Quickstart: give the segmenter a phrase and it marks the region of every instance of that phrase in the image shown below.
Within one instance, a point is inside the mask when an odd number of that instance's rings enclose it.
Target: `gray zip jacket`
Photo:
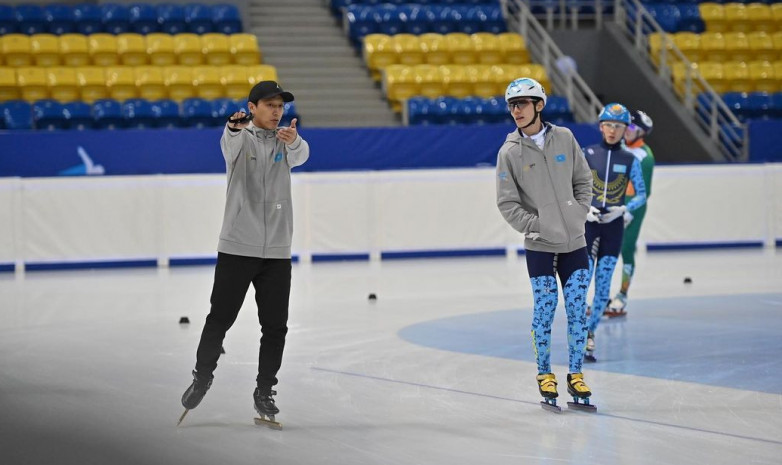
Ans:
[[[251,122],[248,127],[236,132],[230,131],[226,125],[221,140],[221,149],[226,162],[228,184],[225,211],[218,247],[219,252],[243,256],[280,259],[291,258],[291,248],[293,228],[293,215],[291,197],[291,168],[303,164],[309,158],[309,145],[299,135],[291,145],[287,146],[276,137],[276,131],[257,128]]]
[[[505,220],[516,230],[523,234],[538,233],[539,237],[534,239],[526,238],[524,244],[526,250],[559,253],[567,253],[586,246],[585,235],[585,223],[592,197],[592,174],[580,148],[570,130],[546,123],[543,150],[539,148],[532,139],[522,137],[517,130],[509,134],[499,152],[497,164],[497,205]]]

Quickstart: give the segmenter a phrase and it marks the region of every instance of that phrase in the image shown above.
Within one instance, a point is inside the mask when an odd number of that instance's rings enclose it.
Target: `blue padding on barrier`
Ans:
[[[777,239],[775,243],[775,246],[778,247],[782,247],[782,239]]]
[[[157,260],[151,259],[149,260],[128,260],[106,261],[63,262],[25,263],[25,271],[41,271],[64,270],[120,268],[143,267],[157,267]]]
[[[214,265],[217,263],[217,256],[211,257],[204,257],[182,258],[169,258],[169,267],[187,266]]]
[[[782,162],[782,119],[776,119],[772,120],[751,120],[749,123],[749,130],[750,150],[749,157],[750,161],[763,162]]]
[[[0,272],[14,272],[15,270],[15,264],[13,263],[0,263]]]
[[[370,257],[370,253],[347,253],[345,254],[312,254],[311,261],[314,262],[323,262],[346,261],[368,261]]]
[[[225,173],[225,164],[218,143],[224,128],[216,128],[146,129],[129,129],[121,131],[95,131],[0,132],[0,146],[4,155],[0,158],[0,177],[45,177],[89,173],[81,155],[86,154],[93,166],[103,167],[91,174],[124,175]],[[301,128],[301,135],[310,143],[311,155],[307,163],[295,171],[335,171],[390,170],[432,168],[457,168],[495,165],[498,151],[513,126],[504,124],[475,126],[434,126],[387,128]],[[587,124],[568,125],[582,147],[599,142],[600,134],[595,125]]]
[[[381,252],[381,259],[406,259],[429,258],[442,258],[465,257],[492,256],[504,256],[507,251],[503,248],[489,248],[485,249],[471,249],[439,250],[405,251]]]
[[[737,241],[733,242],[696,243],[681,243],[659,244],[646,244],[647,251],[660,251],[683,250],[698,250],[715,249],[738,248],[762,248],[764,245],[762,241]]]

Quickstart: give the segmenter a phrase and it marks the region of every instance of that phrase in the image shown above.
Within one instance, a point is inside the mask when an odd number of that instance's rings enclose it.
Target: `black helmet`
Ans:
[[[640,128],[644,131],[645,135],[651,134],[653,127],[653,122],[651,118],[644,112],[639,110],[635,110],[631,112],[631,123]]]

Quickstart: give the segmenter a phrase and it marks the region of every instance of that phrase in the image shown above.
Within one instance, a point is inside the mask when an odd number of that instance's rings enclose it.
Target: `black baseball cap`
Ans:
[[[284,102],[290,102],[294,100],[294,97],[292,93],[284,91],[276,81],[261,81],[254,86],[251,90],[248,97],[248,101],[256,104],[259,100],[266,99],[280,95]]]

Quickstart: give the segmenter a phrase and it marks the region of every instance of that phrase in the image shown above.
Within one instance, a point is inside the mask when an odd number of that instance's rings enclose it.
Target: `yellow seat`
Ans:
[[[751,24],[746,7],[743,3],[728,3],[723,6],[726,22],[730,31],[739,32],[751,32]]]
[[[59,43],[57,36],[50,34],[35,34],[30,36],[31,52],[33,57],[34,65],[39,66],[48,67],[61,65],[61,61]]]
[[[261,63],[261,59],[262,55],[258,45],[257,39],[254,35],[246,33],[231,34],[229,40],[233,63],[244,65],[253,65]]]
[[[538,64],[528,64],[524,65],[520,65],[517,70],[518,76],[525,76],[534,79],[540,83],[549,94],[553,94],[550,81],[543,66]]]
[[[245,98],[249,95],[250,86],[245,66],[233,65],[229,65],[220,67],[220,71],[221,82],[226,96],[234,99]]]
[[[782,91],[782,60],[779,60],[772,62],[773,71],[776,81],[776,85],[777,91]]]
[[[778,31],[782,30],[782,3],[777,2],[770,5],[771,12],[771,16],[774,23],[774,31]]]
[[[45,68],[37,67],[18,67],[16,71],[17,86],[19,87],[21,100],[22,99],[30,102],[47,98],[49,97],[49,91],[47,83],[47,77]]]
[[[675,38],[672,34],[658,33],[653,33],[648,35],[649,47],[649,53],[654,64],[659,66],[660,59],[663,48],[665,48],[666,52],[665,58],[666,62],[670,64],[673,60],[673,55],[672,50],[675,42]]]
[[[520,34],[516,33],[507,32],[505,33],[498,34],[498,38],[503,54],[503,63],[518,64],[524,64],[530,61],[529,53],[526,46],[524,39]]]
[[[724,68],[721,62],[702,62],[698,64],[697,69],[701,75],[717,93],[723,93],[728,91],[728,87],[725,78]]]
[[[221,81],[220,68],[215,66],[197,66],[192,69],[193,82],[195,86],[196,94],[198,97],[211,100],[221,98],[225,95],[224,89]]]
[[[270,65],[255,65],[246,67],[247,76],[250,88],[260,81],[268,80],[279,81],[276,68]],[[249,88],[244,92],[249,94]]]
[[[138,97],[138,90],[136,84],[136,78],[134,68],[129,66],[114,66],[105,69],[107,91],[110,98],[121,101]]]
[[[174,39],[172,35],[159,33],[152,33],[145,36],[145,40],[149,63],[156,66],[169,66],[177,63],[177,58],[174,49]]]
[[[750,49],[750,44],[747,35],[742,32],[730,32],[724,34],[725,42],[725,48],[729,61],[742,61],[747,62],[752,60],[752,53]]]
[[[427,64],[437,65],[441,65],[450,63],[450,54],[447,48],[444,35],[436,33],[424,33],[419,36],[419,42]]]
[[[464,65],[458,65],[452,64],[450,65],[441,65],[440,70],[443,77],[444,89],[445,95],[461,98],[473,95],[473,84]]]
[[[779,60],[782,59],[782,30],[772,33],[771,36],[773,47],[776,52],[776,56],[775,60]]]
[[[474,65],[466,65],[466,71],[473,86],[473,95],[485,98],[494,97],[496,95],[495,83],[491,75],[492,71],[492,65],[484,64],[478,64]]]
[[[698,62],[701,58],[701,52],[700,35],[692,32],[679,32],[674,34],[674,43],[689,60],[693,62]]]
[[[13,67],[33,66],[33,59],[30,36],[21,34],[7,34],[0,37],[0,56],[2,56],[5,65]]]
[[[773,61],[777,58],[779,51],[775,49],[773,40],[771,35],[763,31],[758,31],[747,34],[752,60],[767,61]]]
[[[362,54],[365,62],[374,80],[380,81],[381,77],[381,71],[389,65],[397,63],[397,55],[394,48],[394,42],[390,36],[385,34],[369,34],[364,37],[362,48]]]
[[[182,33],[174,35],[174,52],[177,57],[177,61],[180,65],[187,66],[193,66],[202,64],[204,60],[200,37],[198,35],[191,33]]]
[[[726,51],[726,44],[724,34],[717,32],[703,32],[700,37],[701,51],[701,56],[702,60],[718,62],[722,62],[728,60],[728,55]]]
[[[473,46],[473,43],[469,35],[463,33],[455,32],[444,35],[447,48],[450,54],[450,63],[466,65],[476,63],[477,60]]]
[[[174,100],[179,101],[196,96],[196,90],[194,86],[193,71],[193,67],[185,66],[170,66],[164,68],[163,75],[169,98]]]
[[[490,76],[494,85],[494,96],[504,96],[505,91],[509,83],[518,77],[516,74],[517,65],[513,64],[500,64],[491,66],[491,74]]]
[[[143,35],[134,33],[124,33],[117,35],[117,51],[120,63],[127,66],[139,66],[147,64],[148,60],[147,47],[146,41]]]
[[[473,45],[473,49],[477,57],[478,63],[491,65],[495,64],[504,63],[504,53],[501,47],[500,41],[497,35],[485,32],[478,32],[470,35]]]
[[[81,100],[92,104],[95,100],[108,98],[108,89],[106,83],[105,67],[95,66],[76,67],[76,75],[79,83],[81,94]]]
[[[47,75],[47,84],[49,88],[49,93],[50,97],[60,102],[68,102],[75,101],[80,99],[80,88],[76,73],[75,68],[71,67],[51,67],[45,68]]]
[[[168,98],[167,88],[165,84],[163,73],[163,67],[155,66],[139,66],[134,68],[135,79],[138,97],[148,100],[156,100]]]
[[[62,63],[68,66],[86,66],[90,65],[90,57],[87,36],[79,34],[64,34],[59,37],[59,45]]]
[[[119,60],[117,43],[117,39],[115,35],[106,33],[96,33],[88,36],[88,46],[92,64],[96,66],[111,66],[119,64]]]
[[[706,31],[711,32],[726,32],[728,29],[726,22],[725,13],[723,5],[717,3],[705,2],[698,5],[700,16],[704,22],[706,27]]]
[[[21,98],[21,93],[17,83],[16,69],[8,67],[0,67],[0,102],[17,99]]]
[[[443,78],[439,66],[428,64],[420,64],[415,66],[413,70],[418,87],[420,95],[430,98],[436,98],[444,95],[444,89]]]
[[[420,92],[418,83],[416,79],[413,67],[399,64],[387,66],[383,72],[383,87],[393,110],[398,112],[401,111],[402,103],[411,97],[418,95]]]
[[[771,62],[767,61],[753,61],[748,64],[749,77],[753,84],[753,91],[773,93],[777,91],[777,80],[774,68]]]
[[[751,92],[753,89],[753,84],[750,78],[748,65],[743,62],[730,61],[722,64],[726,83],[726,91],[733,92]]]
[[[762,3],[750,3],[746,5],[747,16],[751,27],[749,31],[763,31],[769,33],[771,33],[777,30],[770,6]]]
[[[227,65],[232,63],[231,47],[228,36],[229,35],[217,33],[207,33],[200,36],[205,62],[209,65]]]
[[[417,36],[410,34],[403,33],[392,36],[394,51],[396,55],[396,62],[403,65],[412,66],[423,63],[425,62],[423,52]]]
[[[671,67],[673,84],[675,90],[681,97],[686,93],[687,80],[688,78],[692,80],[690,84],[692,86],[699,68],[697,64],[691,63],[688,65],[681,61],[673,63]],[[694,92],[694,87],[690,89]],[[689,75],[688,74],[688,69],[690,70]]]

